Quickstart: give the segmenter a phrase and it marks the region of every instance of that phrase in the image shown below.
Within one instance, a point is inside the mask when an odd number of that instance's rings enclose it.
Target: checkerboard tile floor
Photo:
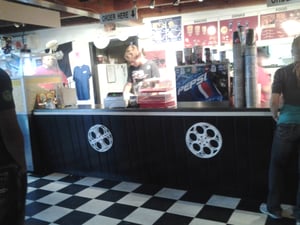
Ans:
[[[231,197],[177,189],[152,185],[129,182],[121,182],[92,177],[80,177],[59,173],[55,173],[45,176],[39,176],[32,174],[28,174],[28,190],[26,206],[26,225],[136,225],[280,225],[294,225],[295,221],[291,219],[273,220],[260,213],[259,208],[260,202],[249,199],[242,199]],[[287,209],[292,206],[285,205]]]

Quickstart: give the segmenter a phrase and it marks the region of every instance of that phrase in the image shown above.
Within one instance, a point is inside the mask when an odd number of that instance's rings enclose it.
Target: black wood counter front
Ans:
[[[150,110],[130,109],[117,110],[85,109],[75,109],[35,110],[32,116],[33,136],[37,144],[33,152],[34,163],[36,172],[64,172],[77,175],[94,176],[112,179],[142,182],[178,188],[192,189],[230,195],[262,198],[266,197],[268,169],[273,132],[275,124],[268,109],[230,109],[226,108]],[[285,198],[289,202],[293,199],[294,187]],[[288,186],[294,186],[294,175],[289,177]]]

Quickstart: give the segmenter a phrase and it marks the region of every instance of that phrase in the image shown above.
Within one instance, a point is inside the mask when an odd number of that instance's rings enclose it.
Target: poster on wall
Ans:
[[[147,59],[152,61],[156,63],[159,69],[160,68],[164,68],[166,67],[165,58],[165,51],[163,50],[159,50],[157,51],[146,51],[145,54]]]
[[[256,30],[256,29],[258,26],[258,16],[249,16],[251,17],[246,17],[238,18],[223,20],[220,21],[220,41],[221,45],[232,44],[233,40],[233,32],[238,30],[239,25],[240,26],[243,26],[245,29],[246,30],[249,28]]]
[[[263,15],[260,16],[261,26],[261,40],[266,40],[273,39],[290,37],[300,33],[300,10],[293,10],[289,11],[281,12],[267,14]]]
[[[181,24],[181,17],[172,17],[174,18],[170,18],[155,20],[151,21],[152,33],[152,38],[153,42],[158,43],[174,42],[183,40],[182,39]]]
[[[190,48],[194,46],[214,46],[218,44],[217,22],[217,21],[214,22],[211,22],[195,24],[185,25],[184,28],[184,47],[186,48]]]

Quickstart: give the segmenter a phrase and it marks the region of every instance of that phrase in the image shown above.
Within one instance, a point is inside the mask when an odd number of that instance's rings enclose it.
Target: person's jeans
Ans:
[[[0,167],[0,224],[7,225],[25,225],[25,206],[27,186],[27,174],[21,174],[17,166],[13,164],[8,165]]]
[[[273,139],[271,157],[269,172],[269,192],[267,200],[267,204],[268,210],[272,212],[281,211],[281,206],[280,208],[281,200],[281,194],[283,189],[284,179],[285,174],[284,173],[285,169],[290,162],[292,156],[296,150],[299,154],[300,146],[300,124],[279,124],[276,128]],[[298,185],[297,202],[295,211],[297,219],[300,219],[300,185]],[[299,176],[300,172],[300,156],[298,153],[298,184],[300,184]]]

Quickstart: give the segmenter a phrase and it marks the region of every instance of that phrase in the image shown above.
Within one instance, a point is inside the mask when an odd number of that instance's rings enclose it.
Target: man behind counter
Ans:
[[[159,70],[157,66],[153,61],[146,59],[143,51],[140,51],[136,45],[129,45],[126,50],[124,56],[125,59],[129,65],[128,70],[128,75],[127,82],[125,85],[123,90],[124,96],[129,96],[130,94],[131,93],[137,95],[139,86],[145,79],[156,77],[160,77],[160,75]]]

